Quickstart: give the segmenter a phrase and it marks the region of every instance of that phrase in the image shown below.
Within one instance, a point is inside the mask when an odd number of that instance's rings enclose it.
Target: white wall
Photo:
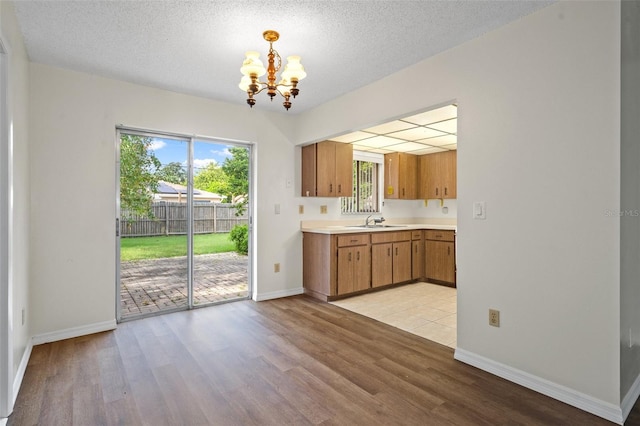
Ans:
[[[622,2],[622,47],[621,52],[622,60],[621,91],[622,95],[621,138],[621,164],[622,172],[620,213],[621,217],[621,318],[620,322],[621,372],[621,398],[625,398],[640,373],[640,287],[637,280],[640,275],[640,167],[640,146],[637,139],[640,134],[640,63],[640,2]]]
[[[10,143],[12,154],[10,161],[10,189],[11,217],[9,266],[10,270],[10,283],[12,294],[11,309],[13,313],[11,326],[12,330],[12,376],[10,380],[12,386],[18,372],[19,366],[28,347],[30,338],[28,318],[23,326],[22,319],[22,308],[28,308],[29,280],[29,156],[28,133],[28,72],[29,64],[17,23],[12,3],[0,1],[0,25],[2,38],[9,51],[9,66],[8,70],[9,86],[8,94],[10,129],[12,136]],[[2,306],[2,316],[6,311]]]
[[[347,129],[356,129],[454,100],[458,102],[458,349],[542,379],[614,407],[620,402],[619,369],[619,269],[620,244],[619,219],[604,214],[620,206],[619,81],[620,5],[615,2],[562,2],[550,7],[319,107],[299,118],[297,139],[301,142],[319,140]],[[471,220],[472,202],[487,201],[487,220]],[[487,326],[488,308],[501,310],[501,328]]]
[[[285,178],[294,176],[294,147],[282,132],[287,130],[286,118],[269,118],[257,108],[251,110],[241,103],[230,105],[31,63],[31,123],[32,173],[31,177],[32,269],[31,303],[33,334],[37,335],[109,321],[115,318],[116,267],[114,226],[115,210],[115,125],[120,124],[143,128],[254,142],[258,178],[255,201],[257,208],[257,267],[255,273],[259,298],[299,290],[302,286],[299,224],[291,209],[293,189],[285,190]],[[275,217],[272,206],[276,203],[282,204],[282,214]],[[281,273],[274,275],[272,264],[277,261],[282,263]]]

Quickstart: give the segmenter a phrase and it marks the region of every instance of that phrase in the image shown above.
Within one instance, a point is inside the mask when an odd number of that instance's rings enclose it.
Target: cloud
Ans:
[[[211,150],[210,152],[215,155],[223,157],[231,157],[232,155],[228,147],[226,147],[222,150]]]
[[[193,162],[194,169],[199,170],[197,169],[202,169],[206,168],[209,164],[214,163],[212,164],[217,164],[217,161],[214,159],[194,159]]]
[[[149,148],[150,149],[154,151],[160,150],[161,149],[166,146],[166,143],[163,141],[156,139],[154,139],[151,144]]]

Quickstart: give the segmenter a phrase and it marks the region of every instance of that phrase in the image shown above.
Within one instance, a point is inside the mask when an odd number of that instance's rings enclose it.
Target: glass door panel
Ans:
[[[122,132],[120,136],[120,217],[119,228],[120,294],[119,319],[123,320],[170,311],[184,309],[189,306],[188,287],[189,208],[187,187],[188,141],[140,134]]]
[[[194,306],[224,302],[236,299],[243,299],[249,296],[248,226],[249,162],[249,149],[215,142],[196,140],[193,146],[193,207],[193,302]],[[237,242],[231,239],[232,234]]]

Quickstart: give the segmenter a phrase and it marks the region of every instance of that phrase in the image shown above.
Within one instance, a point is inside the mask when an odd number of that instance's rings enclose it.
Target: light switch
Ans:
[[[473,218],[476,219],[486,219],[486,202],[482,201],[480,202],[474,202],[473,205]]]

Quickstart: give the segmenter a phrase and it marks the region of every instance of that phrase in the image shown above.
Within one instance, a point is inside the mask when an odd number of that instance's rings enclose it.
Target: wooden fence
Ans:
[[[186,203],[156,202],[152,204],[153,218],[132,214],[124,209],[121,211],[120,234],[123,237],[173,235],[185,235],[187,231],[187,207]],[[237,210],[233,204],[219,203],[209,203],[205,204],[193,204],[194,221],[193,230],[194,234],[215,233],[228,233],[236,224],[248,224],[248,218],[246,210],[242,216],[236,216]]]

